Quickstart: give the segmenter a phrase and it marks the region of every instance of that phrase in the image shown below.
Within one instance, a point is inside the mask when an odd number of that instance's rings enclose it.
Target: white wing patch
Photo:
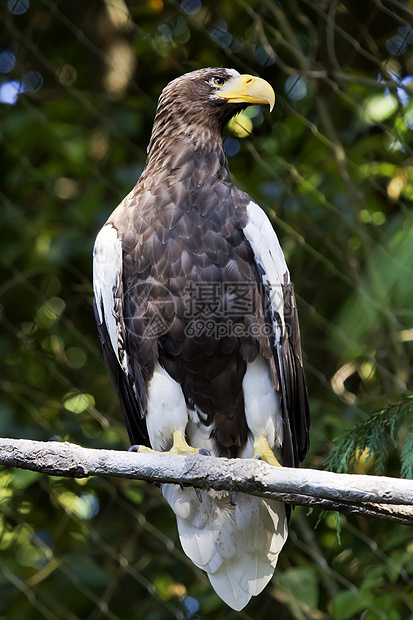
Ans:
[[[125,357],[119,353],[125,349],[119,345],[123,342],[122,329],[123,325],[122,316],[122,247],[115,228],[110,224],[106,224],[99,233],[96,239],[93,252],[93,285],[98,317],[101,324],[105,321],[113,350],[122,368],[127,371]]]
[[[254,253],[256,262],[264,272],[262,276],[263,283],[267,286],[272,309],[273,326],[276,337],[276,341],[279,342],[285,328],[284,319],[284,303],[282,285],[287,285],[290,281],[290,277],[283,253],[276,234],[268,218],[263,210],[255,203],[252,200],[247,207],[247,211],[249,220],[244,230],[245,236],[250,243]]]

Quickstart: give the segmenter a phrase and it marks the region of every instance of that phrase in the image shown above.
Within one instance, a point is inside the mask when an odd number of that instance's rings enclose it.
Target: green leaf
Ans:
[[[345,591],[347,592],[342,592],[335,597],[333,601],[333,616],[334,620],[347,620],[353,616],[354,614],[362,612],[368,609],[371,601],[371,596],[359,591]]]
[[[309,607],[312,609],[316,609],[318,605],[319,595],[319,582],[316,570],[312,567],[298,567],[284,572],[279,576],[279,583],[282,589],[290,593],[291,597],[304,605]]]

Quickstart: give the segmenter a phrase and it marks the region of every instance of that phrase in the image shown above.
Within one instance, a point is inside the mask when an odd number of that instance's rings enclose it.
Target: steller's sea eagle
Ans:
[[[308,450],[309,411],[303,368],[295,296],[280,244],[267,216],[251,198],[232,183],[221,135],[224,126],[231,118],[251,104],[269,104],[271,109],[275,102],[274,91],[265,80],[224,68],[206,68],[183,75],[166,86],[159,99],[145,169],[134,188],[115,210],[97,236],[94,251],[94,307],[105,360],[120,401],[132,444],[139,444],[139,451],[157,450],[181,454],[202,451],[221,457],[262,458],[271,464],[296,467]],[[279,553],[287,537],[287,520],[285,504],[238,493],[235,499],[228,492],[200,491],[163,484],[162,492],[176,514],[180,538],[185,554],[206,573],[219,596],[236,611],[242,609],[271,579]]]

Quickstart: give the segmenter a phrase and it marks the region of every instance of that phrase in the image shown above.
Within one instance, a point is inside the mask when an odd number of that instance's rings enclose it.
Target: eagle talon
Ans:
[[[143,453],[160,454],[181,455],[200,454],[206,456],[211,456],[210,452],[203,448],[200,449],[194,448],[188,444],[182,431],[178,430],[173,430],[173,444],[171,449],[167,451],[158,451],[143,445],[134,444],[129,447],[127,451],[134,452]]]
[[[200,489],[196,488],[195,491],[198,499],[201,504],[203,500],[202,499],[202,495]]]
[[[172,447],[169,451],[169,454],[182,455],[199,454],[199,450],[189,445],[186,440],[183,432],[179,430],[173,430],[173,443]]]
[[[261,437],[254,438],[254,457],[267,463],[272,466],[276,466],[280,467],[282,466],[277,459],[268,443],[268,441],[265,435],[259,436]]]
[[[234,491],[232,492],[231,492],[229,501],[231,506],[235,506],[237,505],[235,500],[236,496],[236,492]]]

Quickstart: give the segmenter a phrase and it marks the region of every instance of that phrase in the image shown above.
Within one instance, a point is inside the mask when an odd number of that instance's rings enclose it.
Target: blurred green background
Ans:
[[[281,240],[296,288],[312,415],[311,449],[304,466],[321,470],[337,435],[410,392],[413,344],[413,149],[413,62],[412,1],[398,0],[88,0],[2,0],[0,10],[0,159],[1,243],[0,434],[6,437],[68,440],[88,447],[126,449],[128,441],[112,387],[103,364],[92,309],[92,247],[99,228],[136,181],[143,167],[158,95],[167,82],[185,72],[207,66],[226,66],[265,77],[278,93],[274,113],[252,107],[224,132],[233,180],[267,211]],[[181,551],[173,514],[155,487],[141,482],[60,479],[23,471],[0,469],[0,619],[97,620],[185,618],[210,619],[405,619],[413,617],[413,539],[411,528],[372,520],[319,515],[295,508],[287,542],[270,586],[241,613],[230,611],[213,592],[204,573],[194,568]],[[406,430],[403,426],[385,461],[383,474],[398,476]],[[374,473],[374,453],[366,461],[364,453],[354,464],[356,471]]]

